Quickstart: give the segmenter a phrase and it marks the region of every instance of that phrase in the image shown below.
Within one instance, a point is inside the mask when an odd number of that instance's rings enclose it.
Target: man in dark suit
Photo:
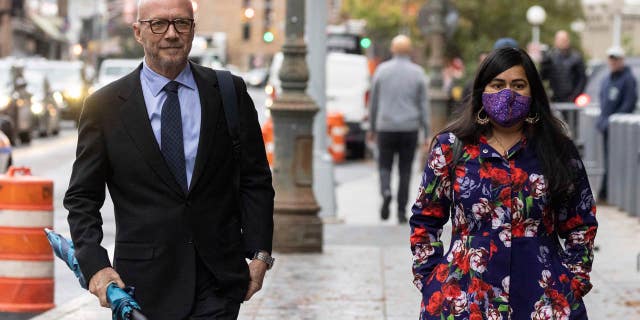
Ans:
[[[136,286],[136,298],[149,319],[236,319],[241,302],[260,290],[265,273],[274,260],[270,257],[273,227],[273,189],[255,108],[241,78],[234,77],[241,149],[239,161],[234,161],[232,146],[215,72],[187,61],[194,34],[193,9],[190,0],[141,0],[138,9],[138,20],[133,26],[136,40],[143,46],[145,53],[144,63],[130,74],[101,89],[86,99],[79,125],[77,155],[64,204],[69,211],[68,220],[80,267],[89,284],[89,290],[98,297],[102,306],[108,306],[105,289],[111,281],[123,288],[125,284]],[[103,246],[100,209],[105,199],[105,183],[115,206],[116,238],[113,269]],[[253,259],[248,265],[244,258]]]

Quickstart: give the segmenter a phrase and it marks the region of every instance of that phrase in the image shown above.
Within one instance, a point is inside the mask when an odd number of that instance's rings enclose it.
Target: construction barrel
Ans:
[[[275,147],[274,143],[273,122],[270,116],[263,125],[261,129],[267,157],[268,162],[270,167],[273,168],[275,159],[274,154]]]
[[[339,112],[332,112],[327,114],[327,128],[328,134],[330,138],[329,152],[333,159],[334,163],[339,163],[345,161],[346,157],[346,135],[348,131],[348,128],[344,120],[343,114]]]
[[[20,167],[10,167],[6,175],[0,175],[0,319],[2,314],[39,313],[54,308],[53,253],[42,228],[53,228],[53,181],[31,176],[30,168]]]

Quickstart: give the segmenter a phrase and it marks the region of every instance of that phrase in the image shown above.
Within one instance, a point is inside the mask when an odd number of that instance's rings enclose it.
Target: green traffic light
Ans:
[[[273,33],[270,31],[268,31],[263,34],[263,38],[264,42],[269,43],[273,42],[275,37]]]
[[[371,39],[367,37],[361,39],[360,44],[361,47],[366,49],[370,47],[372,43]]]

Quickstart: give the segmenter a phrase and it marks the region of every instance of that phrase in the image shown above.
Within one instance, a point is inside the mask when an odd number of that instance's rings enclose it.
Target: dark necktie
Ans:
[[[163,89],[167,95],[166,99],[162,107],[161,120],[161,151],[170,169],[185,193],[188,191],[187,182],[182,125],[180,105],[178,97],[178,91],[179,83],[175,81],[170,81]]]

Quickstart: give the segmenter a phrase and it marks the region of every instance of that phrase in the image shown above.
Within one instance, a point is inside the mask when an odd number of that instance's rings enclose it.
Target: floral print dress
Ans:
[[[481,137],[479,144],[463,146],[462,157],[457,161],[454,180],[450,176],[450,166],[452,162],[452,145],[456,137],[451,133],[438,136],[424,171],[418,197],[412,208],[412,215],[410,219],[414,282],[422,294],[420,319],[467,319],[471,320],[490,319],[526,319],[543,320],[588,319],[582,298],[591,288],[589,274],[593,259],[593,243],[597,228],[594,201],[585,170],[575,147],[571,144],[572,161],[569,166],[575,170],[574,191],[561,208],[551,208],[546,179],[543,175],[541,165],[533,148],[524,138],[509,150],[506,159],[489,145],[485,137]],[[445,253],[440,236],[450,216],[452,220],[452,238],[449,250]],[[559,242],[564,239],[564,248]],[[453,201],[451,187],[453,181]]]

